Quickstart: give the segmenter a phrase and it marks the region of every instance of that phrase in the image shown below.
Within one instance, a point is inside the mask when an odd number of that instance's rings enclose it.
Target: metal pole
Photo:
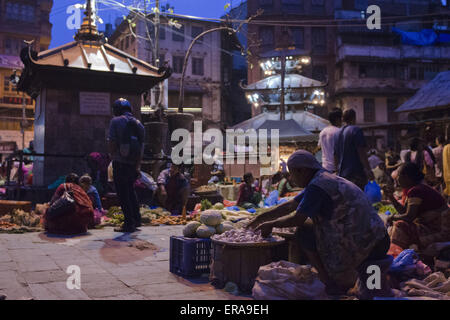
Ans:
[[[159,68],[160,64],[159,57],[159,43],[160,23],[160,14],[159,10],[160,10],[159,0],[156,0],[155,3],[156,7],[155,22],[155,56],[154,60],[155,62],[155,66]]]
[[[22,151],[25,147],[25,130],[26,112],[25,94],[25,92],[23,92],[22,103],[22,122],[21,126],[22,140]]]
[[[155,2],[156,9],[155,18],[155,48],[154,52],[155,56],[154,59],[155,65],[158,69],[160,66],[159,56],[160,46],[159,42],[160,26],[160,2],[161,1],[157,0]],[[157,106],[159,105],[161,92],[160,93],[161,85],[162,84],[158,84],[154,89],[155,93],[155,102]]]
[[[283,53],[281,56],[281,84],[280,82],[281,87],[280,106],[280,120],[285,120],[285,93],[284,84],[285,80],[286,64],[286,57],[283,51]]]

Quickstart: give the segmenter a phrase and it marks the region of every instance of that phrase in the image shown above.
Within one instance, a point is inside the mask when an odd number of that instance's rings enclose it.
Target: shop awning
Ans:
[[[415,95],[400,106],[395,112],[409,112],[432,111],[436,109],[450,108],[450,71],[446,71],[440,73],[432,80],[422,87]]]
[[[279,114],[274,112],[268,112],[262,113],[252,118],[238,124],[232,127],[234,129],[241,129],[245,131],[252,129],[258,130],[259,129],[267,129],[269,138],[271,129],[278,129],[279,131],[280,142],[316,141],[318,140],[318,133],[328,125],[328,121],[318,116],[306,111],[293,113],[289,111],[286,115],[286,120],[279,120]]]
[[[258,129],[267,129],[267,135],[270,139],[272,129],[278,129],[280,142],[286,142],[309,141],[317,141],[317,135],[310,132],[301,127],[295,120],[292,119],[288,120],[268,120],[263,123]]]
[[[310,132],[319,132],[327,126],[329,125],[329,122],[325,119],[310,112],[306,111],[299,111],[294,113],[292,112],[287,112],[285,116],[287,120],[293,119],[300,127]],[[244,131],[250,129],[257,129],[267,121],[270,120],[280,120],[280,114],[275,112],[264,112],[252,118],[242,122],[234,126],[233,125],[233,129],[243,129]]]
[[[285,77],[284,87],[287,89],[293,88],[292,89],[300,88],[298,89],[313,88],[320,88],[325,86],[326,84],[316,80],[308,78],[298,74],[287,74]],[[275,75],[263,79],[257,82],[242,87],[245,91],[249,91],[265,89],[274,89],[281,88],[281,75]]]

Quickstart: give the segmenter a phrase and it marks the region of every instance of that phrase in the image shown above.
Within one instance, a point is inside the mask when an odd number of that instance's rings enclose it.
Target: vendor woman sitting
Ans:
[[[380,260],[385,258],[390,244],[389,237],[382,221],[378,216],[365,195],[354,183],[325,171],[312,154],[303,150],[298,150],[288,159],[288,166],[293,184],[306,189],[293,199],[278,206],[258,216],[248,226],[261,231],[263,236],[268,236],[273,228],[298,227],[297,236],[300,242],[300,246],[307,256],[310,262],[316,269],[329,294],[342,294],[354,285],[357,278],[357,269],[363,263],[369,260]],[[312,221],[306,223],[309,217]]]
[[[48,233],[57,234],[71,235],[84,233],[87,231],[88,225],[93,224],[94,212],[91,200],[84,190],[79,185],[79,176],[73,173],[67,176],[64,183],[58,187],[49,205],[51,205],[60,198],[66,191],[71,193],[75,201],[75,205],[72,211],[70,210],[59,216],[54,217],[50,217],[47,210],[44,216],[44,223],[45,229]]]
[[[189,183],[185,176],[182,173],[183,167],[180,165],[172,164],[169,170],[161,172],[160,177],[158,177],[158,183],[160,198],[160,204],[164,207],[174,215],[180,215],[182,212],[184,206],[186,206],[189,193]]]
[[[253,208],[257,208],[259,205],[259,203],[262,199],[261,194],[255,191],[253,184],[254,180],[252,173],[246,173],[243,177],[244,183],[240,184],[239,191],[237,201],[237,205],[246,209]]]
[[[391,242],[392,240],[391,252],[397,252],[415,246],[419,249],[424,249],[431,244],[438,242],[443,242],[450,241],[450,210],[447,205],[445,200],[439,192],[424,183],[424,175],[416,164],[410,162],[402,165],[399,170],[398,179],[398,183],[403,189],[403,198],[401,204],[393,197],[393,187],[388,187],[384,188],[385,194],[395,207],[399,214],[392,216],[388,219],[388,223],[393,223],[391,234]],[[401,248],[395,248],[396,245]]]

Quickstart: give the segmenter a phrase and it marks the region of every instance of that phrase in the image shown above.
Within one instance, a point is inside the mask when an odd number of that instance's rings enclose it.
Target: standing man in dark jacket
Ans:
[[[130,103],[127,99],[119,98],[112,106],[114,117],[111,121],[109,130],[108,145],[112,161],[114,182],[116,190],[124,216],[124,223],[122,227],[114,230],[118,232],[134,232],[141,224],[141,218],[137,198],[134,189],[134,182],[140,177],[140,166],[143,154],[144,146],[145,130],[143,125],[132,114],[132,108]]]

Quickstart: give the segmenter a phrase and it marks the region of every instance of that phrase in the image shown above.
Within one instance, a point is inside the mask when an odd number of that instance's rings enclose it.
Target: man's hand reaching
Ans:
[[[255,230],[256,231],[261,231],[261,236],[265,238],[269,236],[270,236],[271,232],[272,234],[273,225],[271,222],[267,222],[259,225]]]

